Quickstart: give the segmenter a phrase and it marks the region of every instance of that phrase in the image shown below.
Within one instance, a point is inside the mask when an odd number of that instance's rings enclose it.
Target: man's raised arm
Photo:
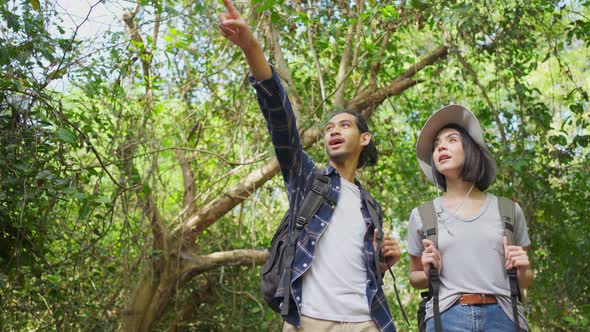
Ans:
[[[226,13],[219,14],[221,33],[233,43],[243,50],[253,77],[250,81],[256,92],[259,105],[266,121],[268,129],[286,186],[290,192],[303,192],[302,187],[305,183],[306,176],[314,171],[315,167],[314,163],[303,150],[297,128],[295,116],[289,98],[282,85],[278,76],[267,61],[259,44],[245,21],[229,0],[223,0],[226,9]],[[290,197],[290,203],[295,201]]]

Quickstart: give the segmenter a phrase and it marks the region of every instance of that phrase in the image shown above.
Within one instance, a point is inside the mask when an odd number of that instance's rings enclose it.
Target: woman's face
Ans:
[[[446,179],[453,178],[458,178],[464,164],[465,158],[464,150],[461,135],[458,130],[451,128],[445,128],[438,133],[434,142],[434,150],[432,156],[436,168]]]

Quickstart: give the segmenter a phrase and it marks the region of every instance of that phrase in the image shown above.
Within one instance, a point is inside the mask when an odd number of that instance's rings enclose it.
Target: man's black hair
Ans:
[[[456,124],[448,124],[441,128],[437,134],[443,130],[448,128],[457,130],[460,134],[465,157],[463,167],[459,175],[460,178],[464,181],[470,182],[475,184],[475,187],[482,191],[486,190],[491,184],[493,182],[492,171],[493,167],[489,159],[486,154],[479,145],[475,142],[464,128]],[[446,181],[444,176],[437,170],[433,159],[431,159],[431,165],[436,181],[443,191],[446,191]],[[434,152],[434,141],[432,151]]]
[[[374,137],[372,137],[368,145],[364,147],[360,154],[359,159],[357,164],[357,168],[359,169],[365,166],[372,166],[376,165],[378,158],[378,151],[376,147]],[[370,133],[368,128],[367,119],[359,112],[345,109],[345,110],[336,111],[331,115],[331,119],[332,118],[337,115],[345,113],[355,116],[355,123],[361,134],[366,132]]]

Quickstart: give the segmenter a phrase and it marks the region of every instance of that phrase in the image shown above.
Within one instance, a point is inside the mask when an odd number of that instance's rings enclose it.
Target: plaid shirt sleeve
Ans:
[[[290,204],[292,208],[297,206],[297,203],[304,194],[306,183],[312,177],[308,176],[314,173],[315,166],[313,161],[303,150],[296,124],[296,119],[290,101],[277,73],[271,65],[272,73],[272,77],[266,80],[257,81],[250,75],[250,82],[256,91],[258,102],[266,121],[267,126],[284,181],[287,188]]]

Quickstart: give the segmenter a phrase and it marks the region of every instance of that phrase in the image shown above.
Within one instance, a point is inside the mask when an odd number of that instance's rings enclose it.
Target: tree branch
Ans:
[[[176,229],[175,232],[180,231],[183,227],[187,227],[197,234],[199,234],[217,220],[234,207],[243,201],[257,189],[270,179],[277,173],[279,168],[275,157],[273,160],[267,163],[260,168],[251,173],[242,181],[225,192],[219,198],[215,199],[204,206],[195,214],[190,217],[182,227]]]
[[[359,94],[352,100],[346,104],[346,108],[353,109],[366,113],[370,113],[387,98],[398,95],[408,88],[422,81],[411,79],[416,73],[432,63],[447,56],[447,46],[441,46],[425,58],[409,68],[386,86],[376,90],[370,85]]]
[[[159,212],[156,207],[155,200],[150,187],[141,177],[139,171],[131,158],[135,153],[137,145],[130,133],[128,133],[125,141],[119,148],[120,157],[125,160],[122,164],[123,172],[134,185],[134,191],[137,197],[140,201],[144,212],[150,221],[153,237],[153,249],[164,249],[164,231],[163,226]],[[151,54],[144,42],[140,32],[135,23],[134,19],[140,8],[140,4],[131,12],[125,12],[122,18],[132,41],[135,45],[142,67],[145,85],[145,110],[147,114],[151,113],[152,107],[151,62]],[[139,135],[142,136],[144,131],[144,124],[139,124]],[[157,266],[152,261],[154,270]],[[154,165],[155,160],[151,163]],[[144,123],[146,118],[144,116]]]
[[[268,256],[268,251],[265,249],[258,250],[252,249],[241,249],[229,251],[218,252],[207,255],[195,257],[183,270],[181,280],[187,280],[198,274],[212,270],[221,266],[244,266],[259,265],[263,264]]]
[[[197,236],[204,230],[237,205],[243,201],[257,189],[279,172],[278,162],[274,159],[245,177],[241,182],[231,188],[219,197],[204,206],[187,220],[184,224],[180,225],[173,231],[177,234],[184,233],[191,239]],[[438,60],[446,56],[446,47],[441,47],[394,80],[387,86],[378,90],[366,89],[348,104],[346,108],[363,111],[366,116],[370,116],[375,108],[387,98],[401,93],[408,88],[420,82],[409,78],[409,73],[415,73]],[[300,132],[305,149],[319,140],[321,136],[321,131],[316,125]]]
[[[438,60],[446,57],[448,53],[448,49],[447,46],[441,46],[432,53],[422,60],[411,67],[402,74],[394,80],[402,80],[414,76],[417,72],[421,70],[425,67],[432,64]]]
[[[381,67],[381,61],[375,61],[371,66],[369,74],[369,84],[373,86],[373,87],[377,87],[377,74],[379,71]],[[387,31],[386,31],[380,45],[380,55],[383,55],[383,54],[387,48],[387,45],[391,36],[391,31],[389,30]],[[379,59],[382,58],[381,56],[377,58]]]
[[[311,54],[314,60],[314,65],[315,63],[317,73],[318,81],[320,89],[320,92],[322,100],[326,100],[325,86],[324,88],[323,76],[320,63],[316,52],[312,35],[311,31],[311,27],[308,23],[307,32],[308,41],[310,48]]]
[[[270,46],[270,51],[274,59],[275,69],[282,79],[288,90],[293,110],[296,117],[302,119],[301,114],[302,104],[301,99],[294,86],[290,72],[279,42],[279,34],[273,27],[269,20],[265,20],[266,24],[266,29],[268,29],[267,42]]]
[[[152,38],[154,46],[155,45],[157,45],[158,38],[159,34],[161,19],[161,12],[162,14],[161,7],[160,7],[156,6],[156,13],[154,21],[154,26]]]
[[[346,36],[344,48],[339,66],[339,68],[336,79],[336,86],[337,88],[334,95],[335,100],[334,103],[335,105],[340,106],[344,105],[345,101],[345,93],[347,72],[350,65],[352,61],[353,53],[353,47],[352,43],[353,39],[356,35],[359,26],[361,21],[360,19],[357,19],[355,23],[349,26]],[[360,13],[361,9],[362,10],[359,6],[358,0],[357,2],[357,7]]]
[[[234,186],[224,193],[218,198],[210,202],[204,206],[187,220],[184,224],[178,226],[174,231],[175,234],[184,233],[186,240],[190,241],[208,227],[233,208],[242,202],[250,195],[279,172],[279,166],[276,158],[275,158],[262,165],[260,169],[254,171],[245,177],[241,182]],[[300,132],[301,140],[305,150],[310,147],[322,137],[322,130],[315,125]]]
[[[316,51],[315,44],[313,38],[312,27],[314,31],[317,29],[317,25],[311,24],[309,19],[306,23],[306,29],[309,47],[310,47],[310,52],[315,64],[317,75],[318,82],[320,90],[320,95],[322,100],[326,99],[325,87],[321,65]],[[301,12],[305,12],[310,18],[313,14],[311,9],[312,7],[309,0],[307,2],[308,9],[303,8],[301,1],[296,1],[293,3],[297,11]],[[293,31],[297,28],[293,23],[290,27],[290,30]]]
[[[183,206],[183,213],[189,215],[192,213],[194,206],[193,202],[196,196],[195,180],[194,175],[189,162],[181,149],[177,149],[176,152],[178,160],[179,160],[183,176],[184,187]]]
[[[485,100],[493,115],[498,127],[503,144],[504,144],[507,148],[508,144],[504,128],[500,119],[499,114],[488,95],[486,89],[483,85],[479,80],[477,75],[472,67],[466,60],[454,44],[450,43],[452,51],[457,57],[459,61],[471,77],[473,81],[479,88]]]
[[[177,234],[184,232],[190,232],[189,238],[196,236],[219,219],[234,207],[242,202],[257,189],[279,172],[279,165],[274,157],[273,160],[264,164],[261,168],[254,171],[248,175],[239,183],[228,190],[218,198],[210,202],[204,206],[187,220],[184,224],[178,226],[174,231]],[[373,110],[387,98],[399,94],[418,83],[418,80],[409,79],[410,73],[415,73],[439,59],[443,58],[446,54],[446,47],[440,47],[433,53],[402,74],[405,79],[397,78],[387,86],[376,91],[367,89],[362,93],[350,102],[347,108],[354,109],[361,111],[365,110],[365,115],[370,116]],[[306,130],[302,131],[302,141],[305,148],[309,147],[320,139],[321,135],[321,131],[318,127],[314,126]]]
[[[144,42],[140,32],[134,21],[135,16],[139,9],[139,4],[133,12],[125,12],[122,18],[127,28],[132,41],[136,44],[138,54],[142,67],[144,80],[146,84],[146,93],[151,94],[151,75],[150,71],[151,53],[147,48]]]
[[[356,68],[358,67],[359,55],[360,49],[362,48],[362,44],[361,40],[364,33],[364,25],[360,23],[363,21],[361,14],[364,10],[365,1],[363,0],[356,0],[356,4],[358,9],[356,13],[357,26],[355,34],[357,38],[354,43],[355,45],[352,58],[352,67]],[[384,51],[383,47],[381,50]]]
[[[368,118],[379,105],[388,98],[400,94],[407,89],[423,81],[424,80],[417,80],[406,78],[402,80],[395,80],[385,87],[377,90],[367,89],[362,92],[352,100],[346,104],[345,108],[358,111],[364,114]]]
[[[335,92],[335,99],[334,104],[339,106],[344,105],[345,101],[345,89],[346,85],[345,82],[347,71],[349,67],[352,60],[352,39],[354,38],[356,29],[358,22],[349,26],[346,37],[345,44],[336,79],[336,84],[337,88]]]

